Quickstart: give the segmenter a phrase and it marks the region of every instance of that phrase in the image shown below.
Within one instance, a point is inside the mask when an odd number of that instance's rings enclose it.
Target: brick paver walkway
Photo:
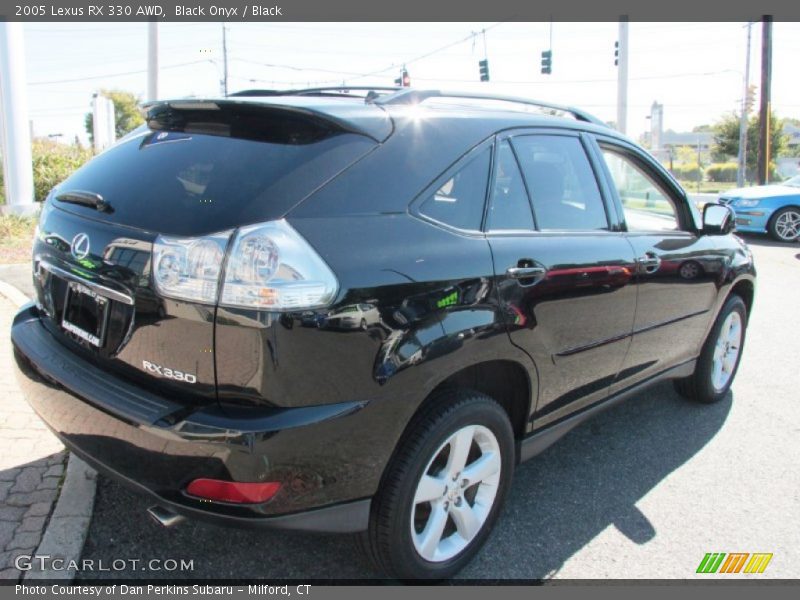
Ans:
[[[64,472],[66,454],[62,445],[44,425],[24,399],[12,370],[13,357],[9,334],[13,316],[16,311],[13,304],[0,294],[0,579],[17,579],[21,573],[13,566],[16,556],[33,554],[40,541],[59,488]]]

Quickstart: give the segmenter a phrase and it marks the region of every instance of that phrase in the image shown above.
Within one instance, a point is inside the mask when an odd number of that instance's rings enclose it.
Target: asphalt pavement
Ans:
[[[800,398],[798,391],[798,351],[800,280],[800,245],[778,245],[762,237],[747,237],[756,257],[759,280],[743,361],[731,393],[722,402],[709,406],[691,405],[676,394],[669,383],[658,386],[586,422],[542,454],[518,468],[509,501],[499,523],[480,555],[459,576],[465,578],[583,578],[660,579],[696,577],[697,566],[707,552],[766,552],[775,555],[763,575],[728,575],[724,577],[795,578],[800,576]],[[151,502],[101,477],[83,558],[109,565],[115,559],[138,559],[136,566],[117,571],[84,572],[79,578],[108,577],[277,578],[378,578],[358,551],[352,537],[228,529],[191,521],[169,529],[159,528],[144,512]],[[142,570],[142,565],[152,559],[192,560],[193,570],[167,573]]]

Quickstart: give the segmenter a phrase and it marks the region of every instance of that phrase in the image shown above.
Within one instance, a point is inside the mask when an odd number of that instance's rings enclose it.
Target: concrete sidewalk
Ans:
[[[0,417],[0,579],[18,579],[22,573],[13,566],[16,556],[33,554],[41,541],[64,475],[66,455],[63,445],[45,426],[24,399],[12,371],[12,348],[8,334],[17,306],[0,294]]]
[[[15,565],[17,557],[29,555],[47,556],[64,560],[65,564],[80,557],[92,515],[97,474],[73,454],[69,456],[59,441],[46,427],[24,399],[13,372],[13,351],[8,334],[16,309],[34,295],[30,264],[0,265],[0,348],[0,579],[19,580],[24,575]],[[53,570],[48,564],[43,568],[35,561],[32,569],[25,571],[24,579],[71,580],[75,571]]]

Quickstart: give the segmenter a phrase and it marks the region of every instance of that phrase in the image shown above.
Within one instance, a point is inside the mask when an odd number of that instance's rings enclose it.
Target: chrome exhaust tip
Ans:
[[[175,513],[168,509],[158,505],[155,505],[148,508],[147,512],[151,518],[160,525],[167,528],[177,525],[185,520],[187,518]]]

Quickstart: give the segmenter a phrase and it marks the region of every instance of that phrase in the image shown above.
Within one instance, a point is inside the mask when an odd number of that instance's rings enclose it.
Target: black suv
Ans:
[[[690,399],[710,403],[724,397],[736,373],[754,293],[755,272],[750,250],[732,234],[732,211],[709,204],[701,216],[674,179],[642,149],[580,110],[512,98],[415,90],[312,90],[247,92],[222,99],[161,101],[148,106],[146,123],[53,189],[43,208],[32,256],[36,301],[18,312],[11,333],[23,386],[33,407],[72,451],[102,472],[153,496],[152,516],[167,525],[187,516],[240,525],[359,533],[364,549],[387,575],[403,578],[451,576],[476,554],[497,519],[517,463],[531,457],[595,412],[668,377]]]

